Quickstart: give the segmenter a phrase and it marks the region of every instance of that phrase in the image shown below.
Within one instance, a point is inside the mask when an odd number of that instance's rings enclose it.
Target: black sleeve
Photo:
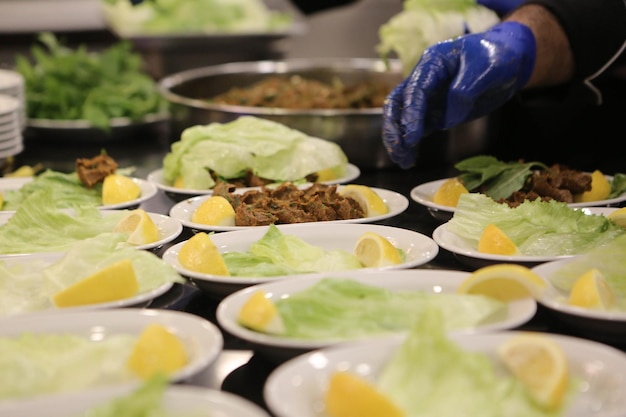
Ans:
[[[570,42],[574,56],[575,68],[575,77],[579,79],[588,79],[605,70],[607,66],[624,57],[624,50],[626,46],[626,0],[528,0],[524,3],[540,4],[550,10],[562,25]]]

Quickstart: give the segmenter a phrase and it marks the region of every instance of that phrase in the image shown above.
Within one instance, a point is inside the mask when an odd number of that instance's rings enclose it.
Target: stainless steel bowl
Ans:
[[[388,67],[382,60],[365,58],[339,58],[317,59],[292,59],[277,61],[239,62],[198,68],[175,73],[160,80],[159,85],[160,91],[171,104],[172,134],[177,135],[186,127],[216,122],[225,123],[233,120],[242,115],[251,115],[275,121],[313,136],[335,142],[342,147],[350,162],[364,169],[396,166],[389,158],[382,143],[382,108],[360,109],[324,109],[302,110],[210,104],[207,100],[234,87],[245,87],[275,74],[296,75],[328,83],[337,78],[347,86],[366,81],[384,82],[393,87],[403,79],[399,61],[391,60]]]

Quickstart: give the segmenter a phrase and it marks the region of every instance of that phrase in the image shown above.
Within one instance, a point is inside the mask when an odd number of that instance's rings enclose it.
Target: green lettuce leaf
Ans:
[[[498,203],[486,195],[478,193],[469,193],[461,196],[452,218],[447,225],[447,230],[466,240],[472,247],[477,248],[478,241],[485,227],[491,223],[500,228],[518,247],[521,253],[528,256],[554,256],[578,254],[591,248],[611,241],[618,236],[626,234],[626,230],[601,215],[586,214],[581,210],[571,208],[565,203],[552,200],[547,202],[526,200],[517,207],[512,208],[505,204]]]
[[[419,316],[430,308],[438,309],[443,316],[443,329],[448,330],[468,328],[489,322],[506,314],[507,306],[501,301],[478,295],[448,294],[435,294],[422,291],[394,291],[384,288],[360,283],[354,280],[329,277],[321,280],[312,287],[276,301],[276,305],[286,328],[285,336],[312,339],[346,339],[360,337],[376,336],[396,332],[408,331]]]
[[[249,252],[227,252],[222,255],[232,276],[272,276],[318,272],[339,271],[364,268],[361,263],[354,254],[341,250],[333,250],[327,251],[322,248],[310,244],[296,236],[283,234],[279,228],[272,224],[262,238],[251,244]]]
[[[181,135],[181,140],[173,143],[170,151],[163,159],[163,174],[166,181],[172,183],[180,176],[186,188],[203,189],[210,188],[216,184],[209,173],[210,169],[223,179],[239,178],[250,168],[257,176],[278,182],[300,180],[311,174],[326,169],[338,169],[345,173],[347,158],[342,149],[335,143],[322,139],[309,136],[279,123],[251,116],[242,116],[234,121],[222,124],[218,123],[188,127]]]

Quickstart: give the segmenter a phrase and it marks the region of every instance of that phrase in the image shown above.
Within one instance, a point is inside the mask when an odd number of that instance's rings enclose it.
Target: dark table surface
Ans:
[[[171,139],[166,127],[156,133],[152,132],[119,141],[111,140],[76,140],[64,141],[60,136],[52,140],[25,136],[25,151],[16,157],[14,164],[18,166],[24,164],[33,165],[39,163],[48,168],[67,172],[73,170],[76,158],[96,156],[103,148],[124,167],[132,166],[136,168],[134,176],[145,179],[151,171],[162,167],[162,158],[169,150]],[[279,365],[276,361],[254,351],[247,343],[224,332],[224,349],[216,363],[200,375],[187,382],[238,394],[265,408],[262,392],[265,379]],[[447,177],[453,174],[453,166],[442,163],[440,166],[407,170],[395,169],[362,169],[360,177],[352,182],[391,190],[405,195],[410,201],[408,209],[400,215],[378,223],[385,225],[406,228],[429,236],[441,222],[433,217],[428,209],[410,199],[410,190],[421,183]],[[219,299],[198,289],[190,283],[175,285],[172,290],[154,300],[148,308],[162,308],[183,311],[203,317],[217,325],[215,314]],[[539,305],[536,315],[519,329],[542,331],[584,337],[588,337],[560,320],[550,311]],[[454,254],[441,249],[435,259],[419,268],[449,269],[472,272],[472,268],[459,261]],[[146,211],[167,214],[175,201],[160,190],[156,196],[141,205]],[[171,245],[190,237],[191,231],[185,230]],[[621,349],[626,347],[615,340],[600,340]]]

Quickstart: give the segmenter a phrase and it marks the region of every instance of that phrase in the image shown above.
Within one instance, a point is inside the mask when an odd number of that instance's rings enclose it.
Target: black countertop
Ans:
[[[58,138],[52,141],[25,136],[25,151],[16,157],[15,165],[42,163],[44,167],[64,171],[73,171],[76,158],[94,156],[104,149],[119,162],[121,167],[136,166],[135,177],[146,178],[151,171],[162,167],[162,158],[168,152],[171,141],[167,129],[161,129],[157,135],[149,134],[121,141],[99,141],[86,138],[82,141],[64,141]],[[267,377],[278,364],[272,359],[254,351],[247,343],[224,332],[224,349],[214,366],[186,383],[220,389],[240,395],[266,408],[262,394],[263,385]],[[429,236],[441,222],[433,217],[428,209],[410,199],[410,192],[412,188],[422,183],[451,176],[454,171],[452,167],[442,163],[439,167],[424,169],[417,167],[410,170],[393,169],[377,170],[362,170],[360,177],[352,182],[395,191],[408,197],[410,202],[408,209],[400,215],[378,223],[385,225],[406,228]],[[190,284],[177,284],[167,293],[154,300],[148,308],[160,308],[184,311],[203,317],[217,325],[215,311],[220,300]],[[590,336],[577,333],[576,329],[569,327],[550,311],[540,306],[533,319],[518,329],[542,331],[585,337]],[[454,254],[441,249],[435,259],[419,268],[452,269],[472,272],[472,268],[460,262]],[[170,207],[176,202],[160,190],[156,196],[141,205],[146,211],[164,214],[168,214]],[[182,241],[190,237],[191,232],[186,230],[172,244]],[[623,350],[626,345],[612,340],[601,340]]]

